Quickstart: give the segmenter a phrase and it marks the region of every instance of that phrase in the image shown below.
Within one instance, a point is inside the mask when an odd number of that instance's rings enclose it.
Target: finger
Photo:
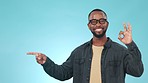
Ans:
[[[43,64],[47,61],[44,59],[40,59],[42,60],[38,60],[36,61],[40,64]]]
[[[125,23],[123,24],[124,30],[125,31],[127,31],[127,27]]]
[[[46,61],[46,56],[44,54],[40,53],[39,53],[37,57],[36,55],[36,61],[40,64],[44,64]]]
[[[37,52],[28,52],[27,55],[33,55],[38,56],[39,53]]]
[[[128,23],[128,31],[132,31],[132,27],[130,23]]]
[[[40,60],[43,59],[44,59],[45,55],[41,53],[38,53],[36,57],[36,58]]]
[[[36,57],[36,61],[40,64],[42,64],[46,62],[47,61],[43,58],[45,57]]]
[[[37,59],[37,63],[42,64],[42,61],[38,60]]]
[[[39,60],[42,58],[38,55],[37,57],[36,55],[36,59]]]
[[[122,31],[121,30],[118,36],[119,41],[120,40],[124,38],[124,32]]]

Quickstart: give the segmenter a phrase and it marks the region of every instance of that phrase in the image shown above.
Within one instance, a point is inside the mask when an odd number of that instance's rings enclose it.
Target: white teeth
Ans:
[[[95,31],[101,31],[103,29],[95,29]]]

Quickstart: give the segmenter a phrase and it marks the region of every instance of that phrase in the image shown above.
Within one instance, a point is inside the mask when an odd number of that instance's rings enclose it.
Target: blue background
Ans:
[[[121,44],[122,44],[117,38],[120,30],[123,30],[123,22],[127,23],[130,22],[132,26],[133,32],[133,39],[138,46],[142,54],[142,59],[145,67],[144,74],[139,78],[137,78],[127,75],[126,79],[126,83],[147,83],[148,79],[147,80],[148,74],[148,62],[147,58],[148,58],[147,46],[148,38],[146,37],[148,28],[147,29],[148,9],[147,11],[148,5],[148,0],[72,0],[30,0],[0,0],[0,83],[72,83],[72,79],[62,82],[55,79],[47,75],[44,71],[41,65],[37,64],[34,56],[26,55],[27,52],[33,51],[37,52],[41,52],[45,54],[53,60],[56,64],[61,64],[68,58],[70,54],[73,49],[91,39],[92,35],[87,26],[88,21],[87,17],[89,12],[95,8],[101,8],[106,12],[108,16],[108,20],[110,23],[109,28],[107,32],[107,36],[108,36],[113,40]]]

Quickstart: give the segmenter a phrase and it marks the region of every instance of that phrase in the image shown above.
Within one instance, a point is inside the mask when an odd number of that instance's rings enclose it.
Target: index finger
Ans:
[[[27,55],[33,55],[37,56],[41,53],[35,52],[28,52]]]

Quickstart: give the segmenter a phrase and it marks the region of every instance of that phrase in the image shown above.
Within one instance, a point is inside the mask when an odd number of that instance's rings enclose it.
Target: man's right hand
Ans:
[[[47,58],[46,55],[42,54],[43,53],[33,52],[28,52],[27,55],[35,55],[36,57],[36,61],[40,64],[44,64],[45,63]]]

